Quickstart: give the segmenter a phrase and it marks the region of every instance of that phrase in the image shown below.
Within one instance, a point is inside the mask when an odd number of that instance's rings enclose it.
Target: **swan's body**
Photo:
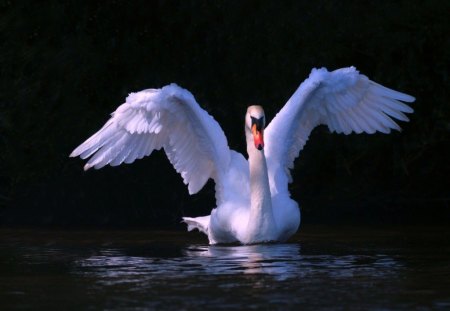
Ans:
[[[300,221],[300,213],[297,203],[290,198],[288,183],[292,181],[289,171],[313,128],[321,124],[327,125],[331,131],[339,133],[373,133],[377,131],[389,133],[391,129],[401,129],[390,117],[403,121],[409,121],[404,113],[411,113],[413,109],[399,101],[410,102],[414,101],[413,97],[384,87],[359,74],[353,66],[329,72],[325,69],[313,69],[308,79],[304,81],[264,131],[265,117],[261,106],[249,106],[245,120],[248,161],[239,153],[229,149],[225,135],[216,121],[198,105],[190,92],[173,84],[157,89],[152,89],[130,94],[124,103],[113,113],[111,118],[101,129],[72,152],[71,156],[79,156],[84,159],[92,156],[84,168],[100,168],[108,164],[113,166],[134,161],[150,154],[154,150],[164,149],[170,161],[183,178],[190,194],[198,193],[210,177],[216,182],[216,206],[208,217],[184,218],[189,230],[198,229],[207,235],[211,244],[238,242],[246,244],[286,240],[297,231]]]

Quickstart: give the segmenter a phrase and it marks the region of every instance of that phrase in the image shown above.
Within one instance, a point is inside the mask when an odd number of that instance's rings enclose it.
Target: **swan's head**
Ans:
[[[246,124],[246,131],[251,133],[252,135],[255,147],[259,150],[262,150],[264,146],[264,139],[263,135],[265,124],[265,116],[264,111],[262,107],[257,105],[253,105],[247,108],[245,124]]]

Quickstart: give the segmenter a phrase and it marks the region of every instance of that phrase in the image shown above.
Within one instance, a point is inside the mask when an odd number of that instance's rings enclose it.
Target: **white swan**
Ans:
[[[225,135],[217,122],[199,106],[190,92],[174,84],[158,89],[150,89],[130,94],[112,115],[111,119],[96,133],[73,151],[71,157],[79,156],[83,159],[91,157],[84,168],[100,168],[108,164],[112,166],[135,161],[151,154],[153,150],[164,149],[170,161],[188,186],[189,194],[197,193],[211,177],[216,183],[216,206],[208,217],[184,218],[189,230],[197,229],[206,234],[211,244],[237,242],[247,244],[274,241],[284,241],[296,232],[300,223],[300,213],[297,203],[290,198],[288,183],[292,181],[289,171],[313,128],[321,124],[327,125],[330,131],[344,134],[361,133],[388,132],[401,129],[391,118],[408,121],[404,113],[413,113],[412,109],[402,102],[414,102],[414,97],[384,87],[368,79],[353,67],[328,72],[325,68],[313,69],[308,79],[304,81],[268,126],[264,129],[266,120],[263,109],[259,106],[249,106],[245,119],[248,161],[241,154],[229,149]]]

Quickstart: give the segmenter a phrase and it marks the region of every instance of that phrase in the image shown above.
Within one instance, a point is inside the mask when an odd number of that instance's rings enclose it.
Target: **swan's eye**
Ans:
[[[258,131],[262,131],[264,129],[265,123],[264,116],[260,118],[251,117],[251,121],[252,125],[251,128],[253,129],[256,124],[256,130]]]

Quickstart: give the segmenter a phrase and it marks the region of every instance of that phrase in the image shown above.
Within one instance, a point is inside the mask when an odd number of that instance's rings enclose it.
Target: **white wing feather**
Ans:
[[[319,69],[313,69],[308,79],[304,81],[268,126],[265,131],[266,145],[265,149],[268,162],[269,176],[272,192],[287,191],[287,184],[292,181],[289,171],[293,167],[294,161],[305,144],[312,130],[317,126],[321,124],[327,125],[331,132],[349,134],[353,132],[360,133],[364,132],[371,134],[377,132],[389,133],[391,129],[400,130],[400,128],[392,118],[402,121],[409,121],[405,113],[412,113],[413,109],[401,102],[414,102],[414,97],[385,87],[370,80],[365,76],[361,74],[353,67],[348,67],[329,72],[325,68]]]
[[[218,123],[205,111],[199,106],[190,92],[174,84],[159,89],[151,89],[131,94],[126,98],[126,102],[117,108],[108,122],[96,133],[73,151],[70,156],[74,157],[79,156],[83,159],[90,158],[85,166],[85,170],[93,167],[97,169],[109,164],[115,166],[124,163],[130,163],[151,154],[153,150],[164,149],[170,161],[187,185],[190,194],[196,193],[202,188],[209,178],[213,178],[217,182],[226,171],[230,161],[230,152],[226,138]]]

